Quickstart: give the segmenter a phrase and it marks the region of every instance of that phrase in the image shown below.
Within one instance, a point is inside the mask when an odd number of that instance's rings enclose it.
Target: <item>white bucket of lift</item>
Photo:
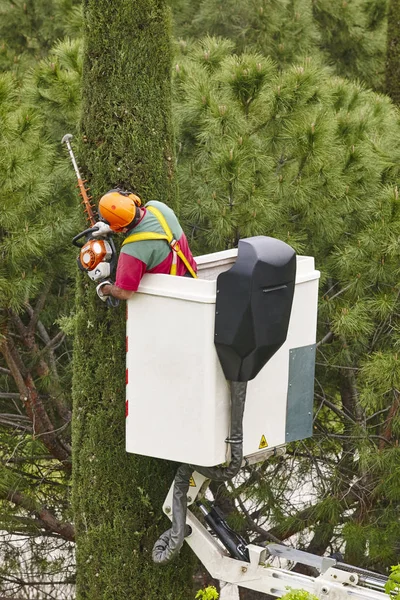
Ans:
[[[228,445],[224,442],[229,433],[230,411],[230,393],[214,345],[214,327],[216,292],[216,279],[219,273],[229,269],[235,261],[237,249],[196,257],[199,270],[199,280],[148,273],[143,278],[138,291],[127,304],[127,325],[126,448],[128,452],[197,465],[212,466],[223,463],[227,457]],[[315,270],[313,257],[298,256],[295,292],[286,342],[248,385],[244,418],[244,457],[312,435],[312,407],[319,272]]]

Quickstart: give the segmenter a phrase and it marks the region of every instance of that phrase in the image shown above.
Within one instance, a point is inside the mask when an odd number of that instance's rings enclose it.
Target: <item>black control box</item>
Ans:
[[[295,286],[296,268],[296,253],[287,243],[263,235],[239,240],[238,256],[232,268],[217,277],[217,290],[215,324],[215,347],[226,379],[232,381],[247,381],[252,380],[286,340],[290,317]]]

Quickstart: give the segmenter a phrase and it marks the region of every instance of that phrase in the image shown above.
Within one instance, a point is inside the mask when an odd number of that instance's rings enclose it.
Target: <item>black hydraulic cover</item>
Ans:
[[[215,327],[215,345],[226,379],[232,381],[247,381],[252,380],[286,340],[295,286],[296,266],[296,253],[290,246],[279,240],[264,236],[258,236],[239,240],[238,255],[235,263],[231,269],[220,274],[217,279],[217,289]]]

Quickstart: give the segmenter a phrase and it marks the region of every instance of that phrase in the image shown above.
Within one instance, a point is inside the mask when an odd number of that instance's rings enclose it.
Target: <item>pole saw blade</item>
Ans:
[[[90,201],[91,197],[88,195],[87,190],[85,186],[86,181],[82,180],[75,156],[74,155],[71,144],[72,134],[67,134],[62,137],[61,143],[65,143],[67,147],[76,176],[77,176],[79,192],[83,200],[82,204],[84,207],[84,211],[87,215],[87,219],[92,227],[96,224],[96,220],[93,207]]]

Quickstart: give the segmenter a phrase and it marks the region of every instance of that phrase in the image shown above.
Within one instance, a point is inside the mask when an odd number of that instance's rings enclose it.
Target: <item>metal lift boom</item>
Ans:
[[[389,600],[384,588],[387,579],[385,576],[340,562],[333,558],[323,557],[294,549],[278,544],[270,544],[266,546],[259,546],[252,544],[246,546],[249,562],[233,558],[192,512],[187,510],[187,523],[191,531],[185,540],[213,578],[229,583],[277,597],[283,596],[290,590],[304,590],[323,600]],[[277,557],[314,567],[320,574],[315,577],[309,576],[272,566],[272,560]],[[208,486],[208,480],[202,475],[194,472],[187,506],[194,503],[199,493],[203,494]],[[164,513],[171,519],[172,509],[173,486],[172,485],[163,507]],[[276,449],[272,449],[263,456],[276,454]],[[283,447],[277,450],[283,451]]]

